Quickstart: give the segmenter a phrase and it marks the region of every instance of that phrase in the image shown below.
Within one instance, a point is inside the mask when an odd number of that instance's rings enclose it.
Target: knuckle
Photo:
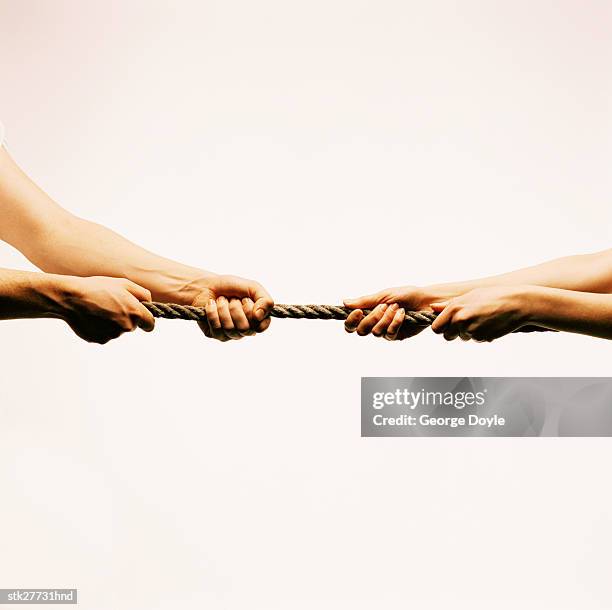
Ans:
[[[271,320],[270,318],[266,318],[257,326],[256,331],[258,333],[264,332],[269,328],[271,324]]]
[[[468,322],[471,317],[469,313],[464,309],[460,309],[454,314],[453,319],[458,322]]]
[[[128,313],[130,318],[139,320],[141,319],[145,319],[149,316],[148,310],[145,310],[143,306],[139,306],[138,304],[131,305]]]
[[[131,317],[126,317],[121,320],[118,324],[117,332],[120,334],[123,332],[131,332],[135,327],[135,323]]]

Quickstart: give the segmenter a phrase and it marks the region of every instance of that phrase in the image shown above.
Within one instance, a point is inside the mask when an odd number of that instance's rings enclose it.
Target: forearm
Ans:
[[[533,324],[556,330],[584,334],[612,340],[612,295],[534,286],[530,286],[526,288],[523,299],[526,324]]]
[[[13,161],[4,148],[0,145],[0,238],[14,246],[40,269],[64,278],[69,288],[60,300],[66,308],[61,315],[79,337],[92,342],[103,343],[137,327],[152,331],[155,319],[141,301],[155,300],[206,307],[208,320],[199,324],[206,336],[222,341],[238,339],[266,330],[270,323],[269,315],[273,304],[272,298],[258,282],[232,275],[218,275],[159,256],[131,242],[105,227],[74,216],[62,208],[32,182]],[[0,302],[4,317],[22,317],[58,315],[44,295],[27,283],[28,278],[18,278],[12,283],[7,279],[5,300]]]
[[[577,291],[599,293],[612,293],[612,249],[590,254],[564,257],[533,266],[502,274],[461,282],[437,284],[428,286],[423,289],[427,300],[434,302],[447,300],[477,288],[496,286],[508,286],[529,285]]]
[[[61,293],[64,291],[62,277],[49,274],[0,269],[0,319],[4,320],[9,319],[55,317],[62,317],[63,310],[60,304]]]
[[[0,238],[9,243],[22,252],[31,262],[44,271],[51,273],[80,276],[106,276],[127,278],[150,290],[154,299],[190,304],[200,291],[202,280],[214,274],[158,256],[138,246],[105,227],[79,218],[66,211],[35,185],[15,163],[4,148],[0,147]]]
[[[127,278],[150,290],[154,300],[190,304],[201,290],[203,280],[213,274],[157,255],[131,242],[106,227],[64,213],[63,221],[51,223],[35,241],[22,245],[21,250],[35,265],[47,272],[83,276],[103,276]]]

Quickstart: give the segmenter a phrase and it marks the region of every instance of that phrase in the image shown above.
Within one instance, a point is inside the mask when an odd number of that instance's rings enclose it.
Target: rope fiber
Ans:
[[[287,304],[276,304],[270,313],[271,317],[289,319],[345,320],[353,310],[343,306],[312,304],[305,305]],[[206,313],[205,308],[171,303],[149,302],[142,303],[156,318],[180,319],[194,321],[202,321],[206,319]],[[422,327],[430,326],[436,318],[438,314],[428,311],[406,311],[404,324]],[[550,329],[527,325],[516,330],[513,332],[530,332],[546,331]],[[364,309],[366,315],[372,310]]]

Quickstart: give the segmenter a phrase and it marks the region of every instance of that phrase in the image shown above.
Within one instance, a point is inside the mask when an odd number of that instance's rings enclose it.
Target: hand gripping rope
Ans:
[[[343,306],[312,304],[305,305],[287,304],[275,304],[270,313],[271,317],[297,319],[340,320],[345,320],[353,310]],[[143,302],[144,306],[157,318],[180,319],[194,321],[202,321],[206,319],[206,313],[205,308],[201,307],[181,305],[172,303]],[[404,323],[420,327],[430,326],[436,318],[438,314],[428,311],[406,311]],[[548,329],[530,325],[519,328],[515,332],[527,332],[548,331]],[[366,315],[372,310],[364,309]]]

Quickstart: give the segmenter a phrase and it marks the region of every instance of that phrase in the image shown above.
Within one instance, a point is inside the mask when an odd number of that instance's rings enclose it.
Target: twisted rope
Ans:
[[[274,318],[298,319],[345,320],[353,310],[343,306],[311,304],[307,305],[283,304],[275,304],[270,314]],[[171,303],[145,302],[143,304],[156,318],[180,319],[194,321],[202,321],[206,319],[206,308]],[[406,311],[404,323],[424,327],[430,326],[437,317],[437,313],[426,311]],[[525,326],[514,332],[546,331],[547,329],[535,326]],[[372,310],[364,309],[366,315]]]

